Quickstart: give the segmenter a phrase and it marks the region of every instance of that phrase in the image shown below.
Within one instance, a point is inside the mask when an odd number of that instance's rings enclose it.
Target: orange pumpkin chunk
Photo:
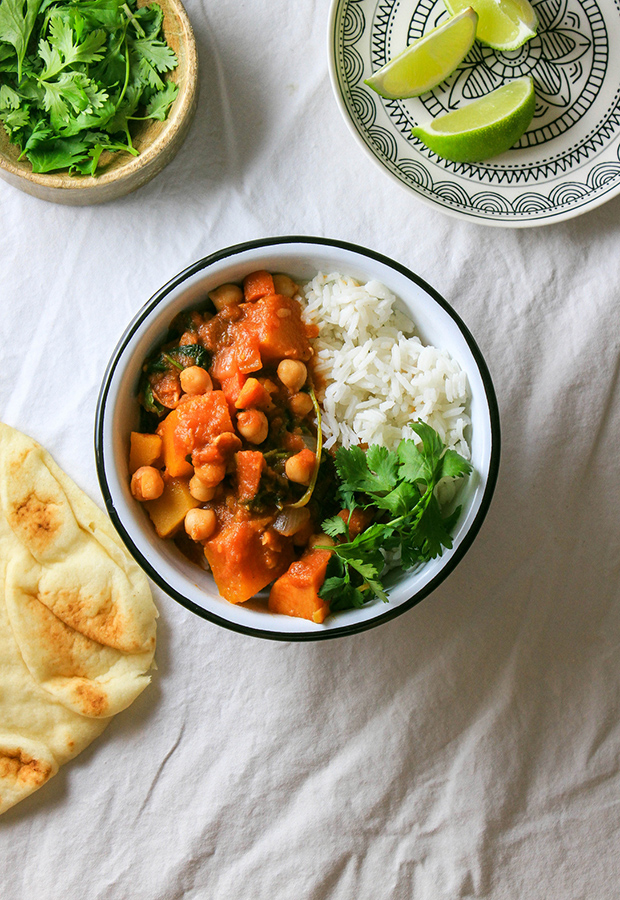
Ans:
[[[253,500],[258,491],[261,476],[266,464],[263,454],[259,451],[246,450],[235,453],[237,481],[237,497],[240,502],[245,502]]]
[[[158,434],[148,433],[131,432],[130,441],[130,449],[129,466],[130,474],[132,474],[140,468],[144,466],[152,466],[160,462],[162,455],[162,439]]]
[[[172,536],[179,528],[183,522],[188,511],[200,505],[199,501],[190,494],[188,481],[184,479],[170,479],[165,482],[163,494],[156,500],[147,501],[144,505],[153,521],[158,536],[164,538]]]
[[[251,598],[287,569],[293,556],[291,543],[280,538],[277,542],[265,541],[267,520],[235,517],[221,529],[216,535],[205,543],[205,554],[220,594],[228,601],[234,603],[241,603]]]
[[[329,604],[319,596],[318,592],[324,582],[326,570],[331,556],[330,551],[313,549],[304,554],[301,559],[293,563],[287,571],[272,586],[268,604],[270,611],[290,616],[305,618],[318,624],[323,622],[329,612]]]
[[[265,409],[271,405],[271,396],[268,390],[255,378],[249,377],[240,391],[235,401],[235,405],[237,409],[254,408],[260,408]]]
[[[271,294],[275,293],[274,283],[272,275],[268,272],[264,270],[258,270],[246,276],[243,282],[244,298],[246,302],[253,302]]]
[[[184,440],[177,431],[179,412],[177,407],[158,425],[157,432],[162,441],[163,458],[167,474],[173,478],[191,475],[193,466],[186,459],[188,452]]]
[[[253,304],[244,305],[244,319],[241,324],[249,327],[257,337],[261,357],[264,365],[276,364],[285,358],[307,360],[312,356],[312,351],[303,327],[300,304],[296,300],[280,295],[272,295],[264,298]]]

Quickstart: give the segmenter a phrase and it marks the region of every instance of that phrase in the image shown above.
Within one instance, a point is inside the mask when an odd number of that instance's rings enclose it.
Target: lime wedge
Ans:
[[[500,87],[487,95],[445,115],[438,117],[425,126],[417,126],[412,129],[412,134],[419,139],[431,150],[443,158],[459,162],[473,162],[485,160],[502,153],[514,145],[524,133],[532,120],[535,108],[534,82],[531,76],[524,76]]]
[[[496,49],[507,51],[516,49],[536,35],[538,24],[537,15],[528,0],[445,0],[445,4],[451,15],[455,15],[468,6],[473,8],[478,13],[479,19],[476,38],[480,41]]]
[[[403,99],[417,96],[432,89],[443,81],[455,70],[471,48],[475,39],[478,16],[469,6],[456,15],[415,41],[366,80],[366,84],[386,99]]]

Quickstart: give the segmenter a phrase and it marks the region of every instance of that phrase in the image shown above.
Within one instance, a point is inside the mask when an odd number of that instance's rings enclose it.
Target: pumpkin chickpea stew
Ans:
[[[144,362],[139,390],[142,418],[140,430],[132,433],[129,459],[132,494],[145,508],[159,537],[174,540],[181,551],[197,564],[208,565],[221,595],[231,603],[244,603],[271,584],[267,608],[273,612],[304,617],[320,624],[329,612],[329,603],[319,596],[330,557],[330,538],[320,532],[320,522],[337,512],[335,471],[332,457],[321,449],[320,412],[314,391],[314,355],[311,341],[318,329],[303,322],[297,284],[287,275],[258,271],[247,275],[242,284],[224,284],[210,292],[206,307],[184,312],[172,320],[166,342]]]
[[[472,467],[456,448],[470,454],[462,431],[468,425],[466,376],[448,355],[391,326],[393,296],[379,284],[363,286],[337,275],[321,276],[301,289],[288,275],[257,271],[247,275],[242,284],[223,284],[208,294],[208,307],[186,311],[172,321],[166,341],[144,364],[138,393],[144,420],[140,431],[131,434],[130,465],[132,495],[145,507],[159,537],[172,539],[189,559],[210,568],[221,596],[232,603],[266,604],[255,596],[270,586],[266,606],[272,612],[305,618],[320,625],[328,614],[389,599],[381,577],[393,565],[406,570],[420,566],[452,547],[452,534],[461,510],[452,500]],[[318,316],[312,300],[315,282],[329,295],[331,282],[337,281],[335,307]],[[359,294],[372,304],[364,338],[351,343],[351,317],[361,317]],[[329,348],[329,330],[344,313],[341,358]],[[370,319],[379,319],[383,302],[388,301],[376,336],[369,335]],[[334,396],[347,396],[343,410],[335,415]],[[361,426],[351,429],[359,415]]]

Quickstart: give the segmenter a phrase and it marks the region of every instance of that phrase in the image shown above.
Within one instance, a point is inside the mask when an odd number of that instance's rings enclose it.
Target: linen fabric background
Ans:
[[[200,55],[200,103],[193,129],[175,161],[139,192],[108,205],[77,209],[40,202],[0,182],[1,329],[0,419],[34,437],[100,506],[93,448],[94,405],[107,361],[130,318],[161,285],[196,259],[239,241],[286,234],[316,235],[352,241],[392,257],[422,276],[450,302],[475,335],[494,377],[502,419],[502,462],[495,498],[478,538],[458,569],[423,603],[387,625],[350,638],[315,644],[274,643],[235,634],[200,620],[159,591],[158,669],[151,687],[111,723],[104,736],[39,791],[0,819],[0,892],[4,900],[196,900],[298,900],[440,900],[529,897],[551,900],[611,900],[618,897],[620,796],[618,651],[620,551],[618,452],[620,425],[619,370],[620,198],[566,223],[528,230],[496,229],[451,218],[397,186],[357,148],[330,93],[326,54],[327,0],[291,5],[281,0],[215,4],[186,0]]]

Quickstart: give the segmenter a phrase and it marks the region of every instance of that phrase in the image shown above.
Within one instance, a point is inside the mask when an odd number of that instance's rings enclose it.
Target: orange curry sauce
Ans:
[[[130,469],[133,495],[144,504],[160,537],[173,538],[189,558],[207,560],[221,596],[233,603],[244,603],[271,584],[268,606],[271,611],[322,622],[329,611],[329,604],[318,596],[331,554],[327,549],[313,549],[313,544],[331,545],[333,541],[319,533],[321,520],[339,510],[334,505],[335,484],[331,457],[323,452],[317,479],[317,441],[313,395],[313,351],[310,341],[318,331],[302,321],[297,285],[287,276],[260,271],[249,274],[242,285],[223,285],[209,294],[215,312],[190,311],[173,321],[169,341],[145,363],[139,399],[152,416],[149,426],[131,435]]]

